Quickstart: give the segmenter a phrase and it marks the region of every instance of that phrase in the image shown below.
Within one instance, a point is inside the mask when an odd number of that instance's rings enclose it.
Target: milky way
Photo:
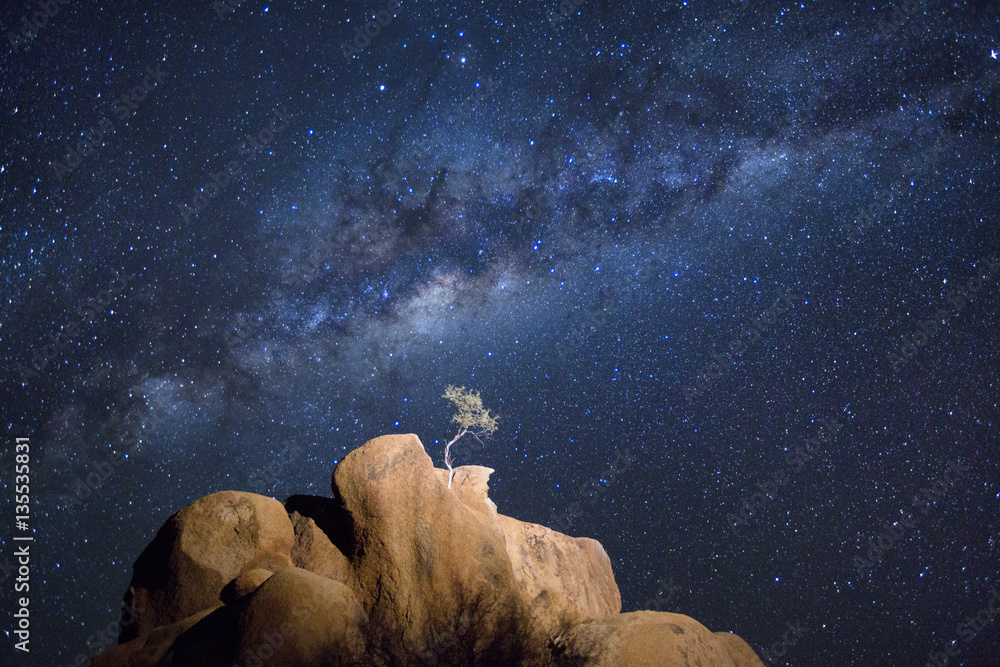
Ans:
[[[172,512],[217,489],[328,495],[333,465],[365,440],[391,432],[416,432],[438,465],[451,430],[444,386],[468,385],[502,418],[487,446],[462,443],[457,458],[495,468],[490,493],[502,513],[599,539],[610,554],[626,611],[648,608],[688,614],[714,630],[735,631],[772,664],[922,664],[949,647],[957,665],[997,665],[998,622],[969,626],[999,583],[1000,477],[997,473],[998,368],[997,101],[1000,13],[994,3],[663,2],[413,3],[258,3],[242,1],[187,8],[63,6],[25,36],[38,2],[10,11],[3,25],[0,235],[5,302],[0,335],[8,360],[3,405],[8,440],[31,436],[34,530],[32,654],[11,664],[65,665],[95,653],[118,616],[134,559]],[[3,483],[13,517],[13,455],[4,455]],[[4,610],[15,608],[11,579],[4,580]]]

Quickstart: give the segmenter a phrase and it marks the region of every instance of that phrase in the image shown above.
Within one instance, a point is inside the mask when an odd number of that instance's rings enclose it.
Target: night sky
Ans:
[[[31,656],[13,651],[14,573],[3,573],[3,664],[66,665],[111,643],[134,560],[172,512],[217,490],[330,495],[330,473],[346,453],[381,433],[417,433],[440,468],[443,445],[454,433],[444,386],[465,385],[501,416],[499,431],[482,446],[465,437],[455,448],[457,462],[492,466],[491,496],[504,514],[599,540],[610,555],[626,612],[642,608],[688,614],[713,630],[735,631],[771,664],[919,666],[952,646],[948,665],[1000,666],[1000,618],[989,622],[1000,591],[1000,385],[998,196],[1000,6],[989,2],[608,2],[290,2],[94,3],[5,4],[0,72],[0,246],[4,512],[0,564],[14,562],[14,438],[31,439]]]

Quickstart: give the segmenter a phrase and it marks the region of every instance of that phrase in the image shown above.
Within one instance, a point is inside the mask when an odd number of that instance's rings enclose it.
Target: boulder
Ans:
[[[574,625],[619,613],[621,609],[621,599],[608,555],[598,541],[588,538],[573,538],[540,525],[520,521],[500,514],[499,522],[505,538],[506,551],[520,589],[530,610],[533,628],[545,636],[554,637]]]
[[[428,646],[445,647],[447,653],[486,653],[515,663],[524,613],[502,533],[488,512],[473,510],[455,494],[437,472],[417,436],[410,434],[378,437],[348,454],[335,469],[332,488],[353,526],[352,553],[346,554],[356,575],[360,602],[369,612],[379,636],[370,638],[380,651],[394,659],[428,650]]]
[[[455,468],[451,491],[468,507],[494,521],[504,537],[505,548],[525,607],[530,610],[532,628],[539,636],[554,637],[569,627],[585,621],[619,613],[621,609],[621,599],[608,555],[598,541],[588,538],[574,538],[540,525],[524,522],[498,513],[496,505],[488,497],[488,480],[494,469],[481,466],[463,466]],[[447,482],[448,471],[436,469],[443,481]]]
[[[178,623],[156,629],[147,635],[132,640],[100,655],[91,664],[100,667],[148,666],[167,667],[222,667],[254,665],[280,665],[284,667],[343,667],[365,664],[365,635],[366,615],[349,589],[340,583],[296,567],[287,567],[270,576],[253,591],[231,604],[199,612]]]
[[[556,663],[557,667],[662,667],[690,665],[702,665],[714,667],[757,667],[763,664],[751,653],[755,662],[746,660],[738,651],[737,656],[743,662],[736,662],[729,649],[736,643],[728,639],[721,640],[704,626],[688,616],[666,612],[639,611],[611,616],[577,625],[555,641]]]
[[[236,635],[238,639],[236,665],[260,664],[287,667],[333,667],[364,664],[366,614],[350,590],[341,583],[300,568],[292,567],[278,571],[246,599],[238,618]]]
[[[729,655],[736,667],[763,667],[764,663],[758,657],[751,647],[740,636],[727,632],[715,632],[714,635]]]
[[[136,610],[135,622],[124,627],[119,642],[123,643],[159,627],[172,624],[219,603],[222,589],[245,570],[261,567],[272,571],[293,565],[290,556],[294,538],[291,522],[281,503],[272,498],[250,493],[221,491],[202,498],[172,515],[135,562],[132,579],[126,594],[126,603]]]

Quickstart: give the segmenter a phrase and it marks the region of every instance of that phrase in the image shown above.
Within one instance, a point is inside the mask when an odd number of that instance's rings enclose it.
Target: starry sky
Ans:
[[[999,666],[1000,620],[990,621],[991,587],[1000,587],[1000,367],[997,202],[1000,7],[987,1],[812,2],[732,1],[333,2],[53,3],[48,17],[36,2],[8,5],[0,66],[0,245],[4,516],[0,562],[13,561],[14,438],[30,437],[33,549],[31,584],[32,653],[14,657],[12,576],[3,577],[4,664],[67,665],[109,643],[135,558],[173,511],[218,489],[329,495],[331,469],[348,452],[381,433],[414,432],[442,468],[442,446],[453,434],[444,386],[467,385],[502,418],[485,446],[465,438],[455,448],[457,462],[492,466],[491,496],[504,514],[601,540],[611,559],[626,610],[671,610],[741,636],[771,665],[919,665],[950,647],[949,665]]]

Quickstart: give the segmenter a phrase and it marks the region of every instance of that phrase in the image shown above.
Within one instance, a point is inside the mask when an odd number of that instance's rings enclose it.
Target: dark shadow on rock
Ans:
[[[240,604],[218,608],[179,636],[168,654],[156,667],[229,667],[237,661],[238,618],[240,611]]]
[[[340,499],[300,494],[290,496],[283,504],[289,513],[296,512],[305,517],[313,519],[316,524],[344,556],[352,561],[355,549],[354,536],[354,524],[349,514],[344,509]]]
[[[167,521],[160,529],[154,538],[141,553],[133,565],[133,574],[129,589],[124,597],[125,609],[132,609],[134,604],[131,586],[144,588],[148,590],[168,590],[170,583],[170,575],[172,571],[169,561],[170,555],[179,535],[175,522]],[[123,612],[118,643],[123,644],[138,636],[138,624],[127,618],[125,612]]]
[[[393,623],[387,618],[373,618],[369,624],[368,653],[375,667],[501,667],[526,664],[543,665],[539,656],[529,656],[526,647],[529,641],[527,616],[510,599],[506,602],[482,589],[477,596],[470,593],[459,601],[458,609],[450,616],[433,619],[430,623],[423,642],[420,646],[407,645],[401,628],[392,629]]]

